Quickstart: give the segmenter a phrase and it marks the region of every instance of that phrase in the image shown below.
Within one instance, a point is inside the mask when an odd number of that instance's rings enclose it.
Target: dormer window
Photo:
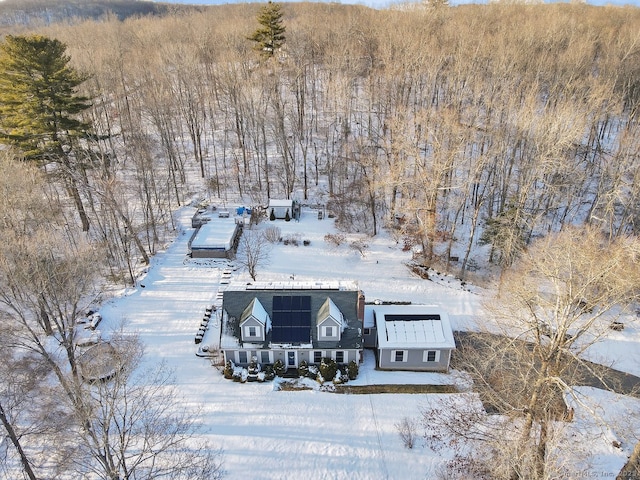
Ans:
[[[330,298],[327,298],[319,310],[317,315],[318,341],[340,341],[341,337],[341,334],[345,327],[345,322],[344,317],[340,310]]]
[[[266,335],[270,327],[270,318],[266,311],[258,299],[254,298],[251,302],[245,309],[241,316],[240,323],[242,341],[251,342],[260,342],[265,341]]]

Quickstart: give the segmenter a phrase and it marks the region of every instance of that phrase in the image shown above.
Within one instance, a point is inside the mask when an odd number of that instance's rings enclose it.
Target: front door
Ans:
[[[297,352],[295,351],[288,351],[287,354],[287,369],[292,368],[297,368]]]

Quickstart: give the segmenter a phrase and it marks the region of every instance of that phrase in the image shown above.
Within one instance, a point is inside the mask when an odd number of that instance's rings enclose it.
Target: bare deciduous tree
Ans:
[[[126,24],[111,18],[104,22],[50,27],[68,45],[73,61],[92,76],[83,86],[88,96],[100,98],[90,110],[110,174],[120,184],[113,190],[127,192],[126,203],[138,196],[131,221],[150,254],[163,239],[161,227],[171,225],[170,207],[207,185],[223,200],[249,195],[261,203],[277,189],[280,195],[311,195],[307,168],[313,165],[315,184],[325,181],[343,227],[378,232],[381,220],[405,214],[415,225],[406,224],[430,262],[459,255],[462,273],[489,250],[476,247],[478,237],[494,245],[492,260],[505,269],[534,237],[573,224],[597,222],[618,237],[637,230],[637,91],[635,58],[639,13],[607,9],[607,16],[567,6],[492,5],[452,12],[448,9],[419,9],[378,16],[359,8],[356,15],[335,15],[343,6],[320,7],[306,4],[288,6],[287,45],[268,69],[259,69],[243,33],[255,29],[255,20],[248,8],[239,16],[240,6],[155,19],[132,19]],[[88,168],[76,173],[87,203],[100,201],[87,186],[100,186],[95,177],[106,170],[84,160]],[[92,226],[98,223],[105,208],[89,206]],[[117,246],[118,228],[106,226],[107,237]],[[589,29],[567,29],[578,15]],[[478,16],[496,28],[475,29]],[[172,31],[171,46],[163,43],[167,30]],[[199,175],[187,159],[194,157],[199,166]]]
[[[270,226],[265,228],[263,234],[266,240],[271,243],[278,243],[281,239],[282,237],[280,228],[276,226]]]
[[[220,451],[212,449],[208,444],[196,441],[194,437],[197,433],[197,411],[183,405],[169,369],[162,362],[148,366],[141,365],[142,355],[142,345],[132,336],[116,336],[111,342],[115,349],[113,369],[114,375],[109,379],[86,386],[86,408],[90,411],[87,420],[91,427],[81,432],[77,440],[84,455],[77,455],[74,460],[78,471],[92,472],[106,480],[144,479],[161,478],[173,479],[216,480],[222,478],[223,474]]]
[[[238,260],[239,264],[246,269],[253,280],[255,281],[257,276],[257,271],[259,267],[267,265],[270,257],[270,244],[263,232],[255,230],[245,230],[239,243]]]
[[[397,431],[403,444],[406,448],[411,449],[414,447],[416,440],[418,436],[418,422],[414,419],[405,416],[402,420],[394,425]]]
[[[0,421],[6,433],[6,437],[16,451],[24,475],[31,480],[37,480],[36,472],[37,468],[36,461],[29,452],[29,435],[35,433],[35,428],[37,413],[33,408],[38,399],[37,390],[38,382],[44,378],[47,374],[38,368],[39,364],[28,357],[17,359],[9,346],[0,341],[0,345],[5,353],[4,359],[0,364]],[[14,475],[10,460],[5,459],[0,465],[6,465],[4,469],[8,479]],[[0,323],[0,334],[4,333],[2,323]],[[11,459],[11,455],[6,455]]]
[[[588,378],[602,386],[612,388],[614,382],[580,356],[587,348],[607,334],[610,325],[638,295],[637,286],[640,273],[640,246],[634,238],[612,240],[594,228],[568,228],[534,243],[505,274],[496,297],[487,302],[486,309],[501,328],[501,336],[479,336],[466,343],[461,350],[457,367],[469,371],[484,406],[501,415],[497,420],[472,411],[474,418],[469,415],[459,415],[456,434],[483,443],[484,455],[467,457],[474,469],[480,466],[497,478],[514,479],[542,479],[551,477],[559,471],[557,446],[554,442],[565,413],[562,394],[572,394],[574,386]],[[443,422],[444,428],[452,433],[452,427]],[[500,448],[495,444],[501,440],[505,444]]]
[[[28,456],[36,447],[47,450],[47,471],[74,472],[83,477],[89,472],[103,479],[164,478],[215,479],[221,476],[220,457],[206,446],[193,444],[196,431],[193,412],[181,409],[166,369],[160,368],[152,373],[138,370],[142,353],[141,345],[129,337],[114,335],[112,345],[116,354],[104,358],[112,362],[113,379],[91,384],[85,380],[91,376],[77,341],[78,329],[77,321],[93,298],[100,266],[93,249],[76,229],[70,242],[57,210],[48,204],[41,187],[44,179],[31,167],[27,167],[22,175],[9,175],[9,170],[23,167],[3,156],[0,160],[0,187],[9,197],[0,207],[0,274],[4,288],[0,291],[2,346],[6,348],[5,357],[14,369],[0,368],[0,376],[8,390],[0,389],[0,418],[18,453],[26,475],[35,479],[34,463]],[[31,395],[35,400],[20,413],[29,417],[29,422],[17,424],[14,404]],[[32,424],[38,426],[38,436],[26,436]],[[38,395],[31,393],[46,387],[47,391]],[[64,435],[58,429],[64,423]],[[30,448],[22,447],[28,439]]]

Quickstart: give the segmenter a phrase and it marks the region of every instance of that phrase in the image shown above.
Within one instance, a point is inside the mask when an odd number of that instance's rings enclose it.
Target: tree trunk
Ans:
[[[530,441],[534,424],[536,420],[535,415],[538,400],[548,374],[549,367],[548,362],[543,361],[540,370],[538,377],[531,394],[525,417],[525,420],[520,437],[518,441],[518,449],[517,447],[518,458],[513,465],[510,477],[511,480],[519,480],[521,477],[521,472],[525,467],[520,460],[527,449],[527,445]],[[545,458],[540,458],[540,453],[545,451],[540,449],[543,442],[546,450],[546,440],[541,438],[539,444],[536,445],[535,460],[536,468],[541,462],[544,464]],[[537,468],[537,472],[540,470]]]
[[[26,476],[31,480],[38,480],[32,469],[29,461],[23,449],[18,436],[12,426],[7,417],[2,404],[0,404],[0,418],[9,438],[18,452]]]
[[[51,322],[44,304],[44,301],[41,297],[38,301],[40,311],[38,317],[38,322],[46,335],[52,335],[53,331],[51,324]]]
[[[620,471],[615,480],[640,480],[640,441],[635,446],[633,451],[627,462]]]
[[[85,232],[89,231],[90,225],[89,219],[84,207],[75,179],[69,176],[69,180],[68,187],[70,193],[72,197],[81,221],[82,227],[82,231]]]
[[[111,204],[122,220],[123,221],[128,232],[130,232],[131,237],[135,244],[139,252],[143,259],[143,262],[148,265],[150,261],[150,258],[141,242],[132,225],[129,218],[125,215],[120,206],[115,199],[111,193],[109,199]]]
[[[544,420],[540,422],[540,430],[538,444],[536,448],[535,463],[537,478],[541,479],[545,479],[546,462],[546,458],[548,438],[548,423]]]

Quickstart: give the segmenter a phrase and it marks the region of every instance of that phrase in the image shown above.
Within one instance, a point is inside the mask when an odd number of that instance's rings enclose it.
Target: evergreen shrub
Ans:
[[[301,377],[307,377],[309,374],[309,366],[307,361],[306,360],[302,360],[299,365],[298,368],[298,375]]]
[[[283,377],[286,372],[286,366],[285,366],[283,361],[279,359],[277,359],[274,363],[273,368],[275,375],[279,377]]]
[[[264,365],[264,380],[270,381],[274,379],[275,377],[275,373],[273,365]]]
[[[223,372],[224,378],[228,379],[232,379],[233,375],[234,367],[231,361],[229,360],[228,360],[225,365]]]
[[[332,381],[335,377],[338,370],[338,366],[334,359],[327,358],[323,358],[319,367],[320,374],[324,379],[328,381]]]
[[[353,360],[351,361],[350,361],[347,367],[347,373],[348,377],[350,380],[354,380],[357,378],[359,371],[359,367],[357,363]]]

